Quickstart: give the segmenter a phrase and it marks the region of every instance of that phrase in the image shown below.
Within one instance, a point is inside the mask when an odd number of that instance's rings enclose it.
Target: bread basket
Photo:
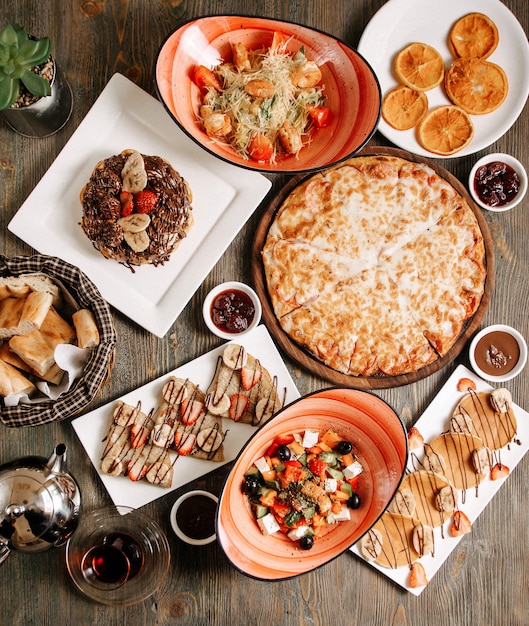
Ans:
[[[58,258],[43,255],[23,256],[9,258],[0,254],[0,277],[44,274],[57,284],[60,288],[78,308],[86,308],[93,312],[99,331],[99,343],[91,352],[81,375],[75,379],[69,389],[54,400],[46,398],[30,403],[20,403],[16,406],[6,406],[0,397],[0,422],[9,427],[35,426],[65,419],[79,413],[92,401],[108,378],[114,363],[116,341],[117,337],[108,303],[103,298],[93,282],[76,267]]]

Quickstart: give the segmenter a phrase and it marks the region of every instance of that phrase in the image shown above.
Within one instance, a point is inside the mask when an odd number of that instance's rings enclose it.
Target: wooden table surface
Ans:
[[[219,492],[226,470],[221,469],[146,506],[144,510],[158,520],[170,538],[172,563],[169,576],[156,595],[133,607],[108,607],[93,603],[76,592],[66,570],[64,548],[34,555],[15,553],[2,565],[0,575],[0,624],[19,626],[56,624],[75,625],[226,625],[235,623],[320,626],[354,624],[369,626],[381,624],[509,626],[527,624],[529,609],[529,490],[527,486],[529,459],[525,457],[475,524],[472,533],[463,539],[419,598],[407,593],[348,552],[316,571],[286,582],[268,583],[248,579],[230,566],[217,544],[195,549],[178,542],[169,526],[169,511],[178,494],[198,485]],[[75,104],[71,120],[58,134],[45,139],[29,139],[18,135],[0,121],[0,252],[9,256],[30,254],[35,251],[8,231],[7,224],[53,162],[113,74],[121,72],[154,96],[153,70],[156,51],[167,34],[190,18],[212,13],[258,14],[290,20],[322,29],[356,47],[362,32],[376,11],[384,4],[383,0],[223,0],[72,0],[66,3],[59,0],[0,0],[0,23],[22,22],[28,31],[52,38],[53,50],[72,86]],[[210,287],[226,279],[250,280],[248,259],[253,233],[262,211],[256,210],[163,339],[154,336],[113,310],[119,339],[116,363],[110,380],[90,408],[98,407],[198,356],[222,343],[205,330],[200,314],[202,300]],[[503,214],[484,212],[492,234],[496,257],[495,292],[482,325],[499,322],[515,326],[529,339],[527,304],[529,300],[529,197],[514,211]],[[69,466],[80,485],[86,510],[111,502],[72,428],[69,420],[35,428],[16,430],[0,426],[0,462],[31,454],[49,455],[58,441],[68,444]],[[456,363],[415,384],[375,392],[394,406],[407,426],[413,425],[455,367]],[[509,152],[529,166],[529,120],[527,107],[505,136],[476,155],[442,161],[442,165],[464,182],[476,157],[495,151]],[[325,380],[315,378],[286,358],[286,364],[302,394],[328,386]],[[529,409],[529,375],[527,370],[508,385],[517,404]],[[529,20],[529,4],[524,0],[505,0],[527,33]],[[279,190],[286,179],[273,175],[273,189]],[[370,143],[389,145],[378,132]],[[457,362],[467,363],[465,351]]]

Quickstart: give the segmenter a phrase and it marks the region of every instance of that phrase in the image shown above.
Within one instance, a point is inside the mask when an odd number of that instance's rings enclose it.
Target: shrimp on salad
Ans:
[[[280,33],[275,33],[271,47],[252,51],[240,42],[232,44],[232,60],[224,62],[212,69],[200,65],[195,68],[193,80],[202,92],[202,99],[198,117],[206,132],[211,138],[227,142],[244,158],[262,162],[275,163],[278,154],[298,154],[301,149],[310,142],[314,129],[326,126],[330,110],[325,105],[324,87],[322,83],[322,72],[315,62],[307,58],[303,47],[293,54],[287,51],[289,40]]]

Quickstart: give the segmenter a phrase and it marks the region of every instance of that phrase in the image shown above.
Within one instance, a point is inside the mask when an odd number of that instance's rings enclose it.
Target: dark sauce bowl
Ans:
[[[230,281],[218,285],[211,290],[206,297],[203,304],[203,314],[204,320],[209,330],[219,337],[228,340],[233,340],[248,333],[256,327],[260,323],[262,312],[261,303],[258,296],[254,290],[244,283],[235,281]],[[243,317],[247,317],[246,324],[234,327],[219,323],[219,319],[215,315],[215,303],[219,297],[226,294],[235,295],[238,300],[243,303],[242,312]],[[251,311],[248,316],[246,313],[248,308],[247,304],[251,306]]]
[[[528,179],[526,171],[522,164],[515,158],[510,155],[503,153],[493,153],[485,156],[478,160],[474,165],[469,176],[468,187],[473,199],[480,207],[493,212],[502,212],[510,210],[519,204],[526,194],[528,183]],[[486,168],[490,171],[492,165],[500,163],[504,164],[507,170],[506,179],[507,188],[511,183],[510,178],[516,175],[518,189],[516,193],[507,193],[506,197],[494,198],[494,192],[490,189],[486,191],[490,192],[487,198],[480,193],[480,172],[484,172],[482,168]],[[491,176],[490,186],[498,185],[500,189],[500,197],[503,184],[502,178],[506,175],[501,175],[497,177]],[[487,182],[482,183],[486,186]]]
[[[200,546],[210,544],[216,540],[215,523],[218,498],[212,493],[202,490],[192,490],[179,497],[175,502],[171,510],[170,517],[171,526],[179,539],[191,545]]]

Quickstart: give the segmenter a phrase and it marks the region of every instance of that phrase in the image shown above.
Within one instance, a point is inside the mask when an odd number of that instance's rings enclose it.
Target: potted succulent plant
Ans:
[[[55,132],[64,126],[70,115],[72,107],[72,99],[70,87],[62,75],[51,53],[51,43],[48,37],[40,39],[30,36],[22,26],[7,24],[0,33],[0,112],[8,124],[15,130],[24,135],[31,136],[46,136]]]

